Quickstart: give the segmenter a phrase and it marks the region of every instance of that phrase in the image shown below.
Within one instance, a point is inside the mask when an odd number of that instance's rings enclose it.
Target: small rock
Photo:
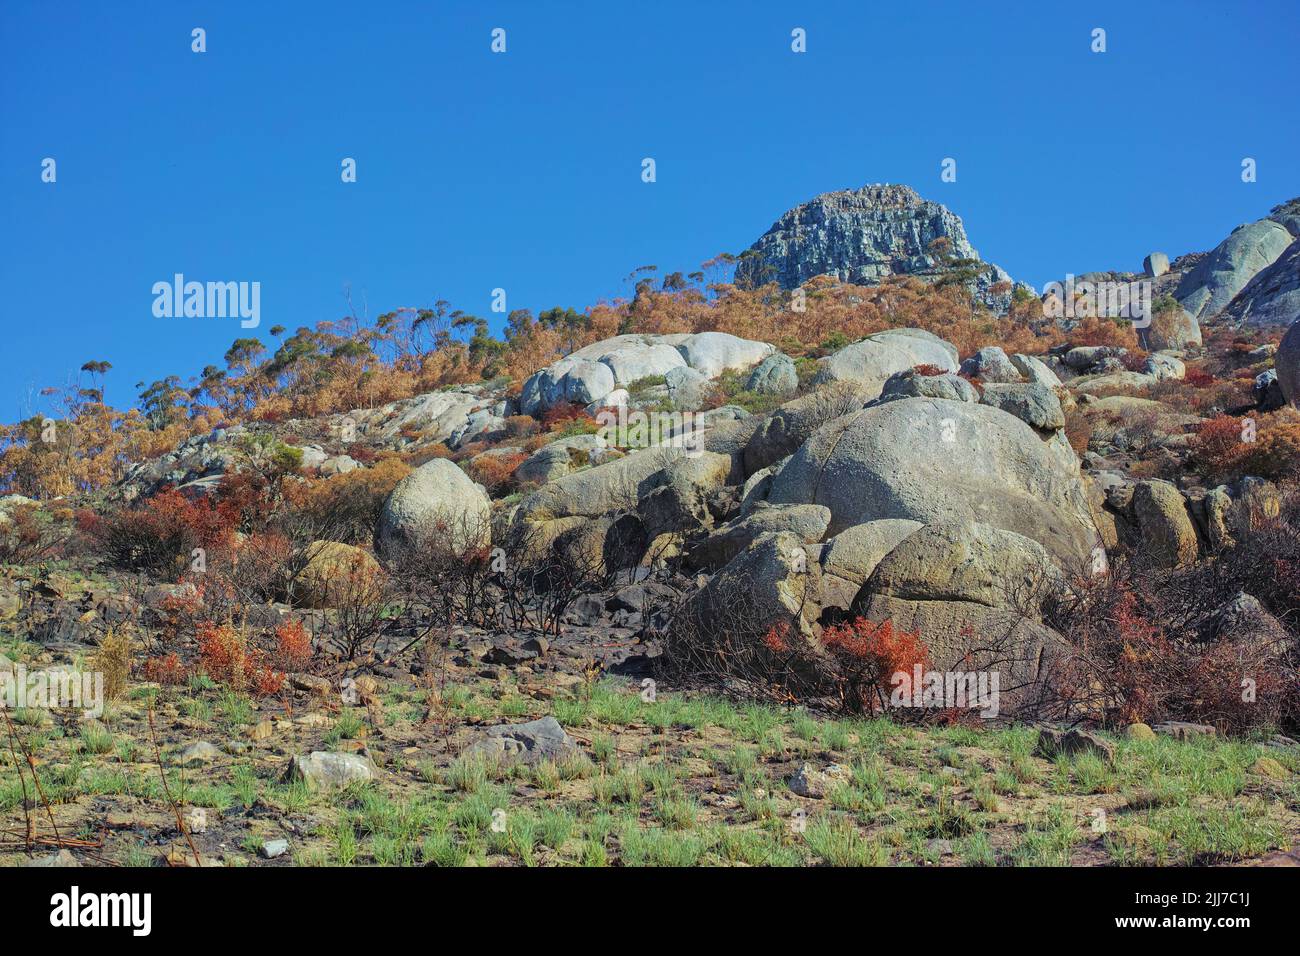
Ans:
[[[1288,777],[1289,773],[1285,767],[1274,758],[1265,756],[1258,758],[1251,768],[1252,773],[1277,780],[1282,780]]]
[[[1049,760],[1061,755],[1073,758],[1083,753],[1091,753],[1108,762],[1113,762],[1115,753],[1114,745],[1100,737],[1087,731],[1075,728],[1065,732],[1051,728],[1042,728],[1040,732],[1037,749],[1039,755]]]
[[[277,839],[267,841],[262,844],[261,851],[264,858],[269,859],[274,859],[287,853],[289,849],[289,842],[285,839]]]
[[[479,739],[467,748],[466,753],[482,754],[491,758],[519,759],[527,763],[534,763],[544,759],[559,760],[579,752],[577,745],[551,715],[528,723],[513,725],[498,725],[484,729]]]
[[[255,741],[260,741],[268,739],[274,735],[274,726],[272,722],[268,720],[263,720],[255,726],[249,732],[249,737]]]
[[[306,755],[292,756],[286,776],[289,781],[302,781],[311,789],[338,789],[356,782],[371,781],[374,777],[373,765],[364,757],[353,754],[317,751]]]
[[[222,755],[217,747],[206,741],[198,741],[186,747],[176,756],[174,763],[182,767],[192,767],[209,764]]]
[[[788,782],[790,790],[797,795],[813,799],[822,799],[833,784],[847,777],[848,773],[847,769],[837,764],[830,764],[824,772],[818,770],[805,762]]]
[[[319,696],[329,696],[332,692],[332,684],[327,678],[306,674],[292,674],[287,677],[290,685],[296,689],[310,692]]]
[[[1172,737],[1176,739],[1185,741],[1200,736],[1216,736],[1216,730],[1213,726],[1179,721],[1171,721],[1154,725],[1152,729],[1155,733]]]
[[[1156,738],[1156,734],[1147,723],[1137,722],[1129,725],[1126,730],[1126,735],[1129,739],[1136,740],[1151,740]]]
[[[190,810],[185,816],[185,822],[187,830],[193,834],[202,834],[206,832],[208,824],[206,812],[205,808],[195,807]]]

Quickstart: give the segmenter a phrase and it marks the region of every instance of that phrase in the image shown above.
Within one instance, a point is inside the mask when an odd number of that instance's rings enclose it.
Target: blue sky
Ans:
[[[0,17],[0,268],[6,314],[0,364],[0,421],[29,412],[36,389],[65,382],[86,359],[110,360],[109,401],[130,404],[136,383],[175,373],[188,380],[244,333],[235,319],[157,319],[150,287],[180,271],[190,279],[260,281],[263,339],[274,323],[292,328],[343,315],[348,302],[370,314],[445,300],[490,319],[491,290],[505,288],[509,307],[584,306],[628,291],[623,278],[638,265],[690,271],[719,251],[741,252],[787,208],[822,191],[900,181],[959,213],[981,255],[1037,286],[1066,272],[1139,267],[1145,252],[1202,250],[1300,191],[1295,55],[1300,23],[1295,1],[1224,3],[697,3],[165,2],[5,2]],[[792,28],[807,29],[807,54],[790,52]],[[939,181],[942,158],[957,159],[957,183]],[[1258,182],[1241,183],[1241,159],[1257,159]],[[358,182],[340,182],[342,158],[357,159]],[[1107,29],[1107,53],[1090,52],[1092,28]],[[57,183],[41,183],[42,158],[57,159]],[[192,28],[207,30],[207,53],[190,52]],[[506,54],[490,53],[492,28],[506,29]],[[657,183],[641,182],[641,159],[656,159]]]

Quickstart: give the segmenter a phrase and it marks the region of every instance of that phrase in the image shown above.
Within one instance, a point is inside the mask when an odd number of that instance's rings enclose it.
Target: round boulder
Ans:
[[[487,494],[451,461],[439,458],[426,462],[397,484],[384,505],[380,515],[376,536],[377,549],[384,559],[398,559],[406,550],[449,546],[458,551],[483,546],[490,541],[491,504]]]

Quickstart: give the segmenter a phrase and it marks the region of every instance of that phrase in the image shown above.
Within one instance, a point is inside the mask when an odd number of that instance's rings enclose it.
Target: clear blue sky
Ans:
[[[14,420],[31,390],[65,381],[86,359],[110,360],[109,401],[131,403],[136,382],[175,372],[187,380],[243,333],[234,319],[154,319],[150,286],[171,277],[262,282],[262,337],[274,323],[293,328],[344,314],[344,288],[371,314],[442,299],[488,318],[492,288],[506,288],[509,307],[585,306],[628,290],[622,279],[640,264],[689,271],[719,251],[741,252],[787,208],[826,190],[902,181],[960,213],[979,252],[1035,286],[1068,272],[1139,267],[1145,252],[1203,250],[1300,190],[1297,60],[1300,20],[1295,1],[1231,3],[871,3],[361,2],[4,2],[0,15],[0,270],[6,316],[0,362],[0,420]],[[489,52],[491,28],[507,29],[507,54]],[[357,158],[358,183],[340,182],[341,158]],[[958,159],[958,182],[939,182],[943,157]],[[790,52],[791,28],[807,29],[808,53]],[[1259,182],[1240,182],[1242,157],[1257,159]],[[40,182],[42,158],[57,159],[58,183]],[[1093,27],[1107,29],[1107,53],[1089,52]],[[206,28],[208,52],[191,53],[191,28]],[[659,181],[642,183],[640,161],[655,157]]]

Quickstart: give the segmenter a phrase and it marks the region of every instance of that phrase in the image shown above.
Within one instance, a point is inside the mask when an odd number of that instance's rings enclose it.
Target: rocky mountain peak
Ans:
[[[976,296],[993,308],[1004,308],[1009,295],[989,292],[994,283],[1012,281],[1002,268],[983,262],[969,241],[962,220],[940,203],[926,200],[910,187],[899,184],[871,184],[858,189],[824,193],[787,211],[741,257],[735,277],[739,285],[753,285],[771,281],[791,289],[818,275],[829,274],[844,282],[871,286],[892,275],[913,275],[932,281],[950,273],[956,268],[970,268],[974,273],[971,280]],[[946,250],[933,246],[937,239],[946,240]]]

